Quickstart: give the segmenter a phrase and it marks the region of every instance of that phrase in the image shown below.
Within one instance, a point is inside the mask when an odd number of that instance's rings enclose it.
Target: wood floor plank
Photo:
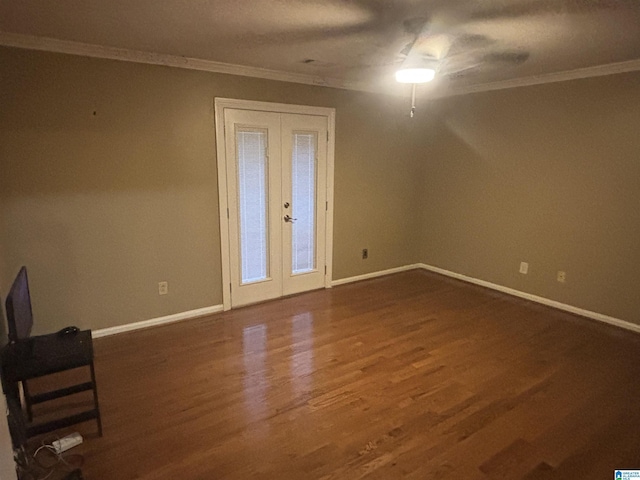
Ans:
[[[614,468],[640,468],[640,412],[635,408],[640,391],[640,336],[428,272],[413,271],[251,306],[208,317],[95,340],[96,366],[105,435],[98,439],[93,422],[77,427],[87,440],[73,451],[85,455],[84,475],[88,479],[325,479],[564,479],[610,478]],[[80,396],[55,404],[55,408],[81,408],[91,399]],[[37,405],[35,415],[47,416],[47,405]]]

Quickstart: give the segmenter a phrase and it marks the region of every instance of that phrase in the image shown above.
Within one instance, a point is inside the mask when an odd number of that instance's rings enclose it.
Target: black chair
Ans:
[[[3,388],[8,400],[20,402],[18,384],[22,385],[23,395],[27,413],[25,438],[49,432],[78,423],[94,419],[97,421],[98,433],[102,437],[102,428],[95,375],[92,339],[90,329],[66,334],[56,333],[38,336],[30,336],[33,319],[26,267],[22,267],[12,286],[6,301],[6,309],[9,334],[9,344],[2,349],[1,362]],[[93,408],[79,413],[62,417],[42,423],[33,423],[33,405],[89,390],[93,391]],[[89,381],[34,395],[30,394],[28,381],[37,378],[81,367],[89,367],[90,373]]]

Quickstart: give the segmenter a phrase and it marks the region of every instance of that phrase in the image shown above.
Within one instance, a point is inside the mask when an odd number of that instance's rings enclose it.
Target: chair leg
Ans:
[[[31,398],[28,387],[27,381],[23,379],[22,383],[21,381],[25,402],[27,414],[28,421],[31,422],[33,421],[32,405]]]
[[[90,366],[92,386],[93,386],[93,393],[94,403],[97,414],[97,418],[96,418],[98,426],[98,432],[100,437],[102,437],[102,427],[101,416],[98,399],[97,386],[95,375],[94,363],[91,360]]]

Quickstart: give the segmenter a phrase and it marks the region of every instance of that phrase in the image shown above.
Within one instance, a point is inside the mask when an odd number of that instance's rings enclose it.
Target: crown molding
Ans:
[[[574,80],[625,73],[629,72],[640,71],[640,59],[633,60],[571,70],[565,71],[506,80],[457,88],[453,88],[443,96],[454,96],[489,91],[515,88]]]
[[[343,89],[360,90],[367,90],[366,86],[325,77],[239,65],[181,56],[133,50],[115,47],[97,45],[65,40],[6,32],[0,31],[0,46],[43,51],[66,54],[147,64],[250,77],[287,82]]]
[[[317,86],[386,94],[391,93],[362,82],[351,82],[332,78],[239,65],[181,56],[141,51],[28,35],[0,31],[0,46],[34,50],[155,65],[242,76]],[[440,92],[433,91],[429,96],[436,98],[464,95],[468,94],[560,82],[636,71],[640,71],[640,59],[633,60],[571,70],[461,87],[453,87]]]

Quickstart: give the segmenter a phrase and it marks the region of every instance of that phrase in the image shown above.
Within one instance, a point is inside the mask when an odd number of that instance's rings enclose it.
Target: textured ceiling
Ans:
[[[640,59],[640,0],[297,0],[3,0],[0,4],[0,32],[41,37],[255,67],[332,79],[331,83],[357,84],[376,89],[394,89],[393,73],[407,58],[425,61],[438,68],[438,81],[433,88],[447,89],[464,87]]]

